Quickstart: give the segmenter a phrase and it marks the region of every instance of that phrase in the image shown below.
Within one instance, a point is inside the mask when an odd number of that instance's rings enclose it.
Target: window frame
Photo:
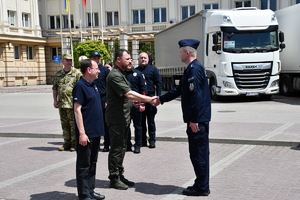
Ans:
[[[87,27],[91,27],[91,26],[95,27],[99,27],[99,13],[97,12],[91,12],[93,13],[88,12],[87,15]],[[91,13],[92,15],[92,23],[91,20]]]
[[[262,0],[260,2],[261,4],[260,5],[262,10],[265,9],[271,9],[269,10],[276,11],[277,9],[277,0]],[[267,4],[265,8],[263,5]],[[274,2],[272,1],[275,1],[275,5],[274,6]],[[275,6],[275,8],[273,7]]]
[[[182,20],[186,19],[190,17],[196,13],[196,9],[195,5],[190,5],[188,6],[181,6],[181,20]],[[187,8],[187,16],[184,18],[183,12],[183,8]],[[194,8],[194,12],[195,13],[191,14],[191,10],[192,6]]]
[[[54,56],[60,56],[62,59],[62,51],[61,47],[51,47],[50,54],[50,60],[53,61],[54,61]],[[54,52],[55,50],[55,54]]]
[[[30,13],[22,13],[22,23],[23,27],[28,28],[30,27]],[[26,20],[26,15],[27,17],[27,21]],[[26,21],[27,23],[27,27],[26,25]]]
[[[153,23],[166,23],[167,21],[167,8],[163,7],[164,8],[153,8]],[[159,17],[158,15],[159,20],[157,21],[155,21],[156,17],[155,14],[155,10],[158,10],[158,13]],[[165,21],[163,21],[163,16],[164,14]]]
[[[28,60],[34,60],[34,50],[32,46],[26,46],[26,51],[27,57],[26,55],[27,59]]]
[[[14,45],[14,60],[20,60],[20,47],[18,45]]]
[[[117,11],[108,11],[110,12],[106,12],[106,22],[107,26],[118,26],[119,24],[119,12]],[[109,16],[110,15],[112,16]]]
[[[240,7],[251,7],[251,2],[251,0],[242,0],[238,1],[235,1],[235,8],[240,8],[238,7],[237,7],[237,3],[242,3],[242,6]],[[246,2],[250,3],[250,5],[249,6],[245,6],[245,2]]]
[[[219,4],[217,3],[212,3],[210,4],[205,4],[204,3],[203,8],[206,10],[219,9]],[[211,7],[209,8],[204,8],[207,6]],[[217,6],[217,8],[213,8],[216,6]]]
[[[60,15],[52,15],[50,16],[49,17],[49,29],[60,29],[61,23],[60,19]],[[52,22],[51,18],[53,18],[54,28],[52,28],[52,24],[51,20]]]
[[[145,24],[146,20],[146,16],[145,9],[141,9],[137,10],[132,10],[133,18],[132,17],[133,22],[132,24]],[[137,18],[138,22],[136,23],[134,22],[136,21],[135,18],[135,13],[133,13],[137,11],[138,13],[136,14],[138,14]]]
[[[7,10],[8,18],[8,22],[10,26],[16,26],[16,12],[11,10]]]

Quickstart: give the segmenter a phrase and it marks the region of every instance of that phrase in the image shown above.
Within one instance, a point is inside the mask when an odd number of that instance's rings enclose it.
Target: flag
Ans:
[[[67,13],[69,10],[69,0],[64,0],[64,8]]]
[[[86,7],[86,0],[82,0],[83,6]]]

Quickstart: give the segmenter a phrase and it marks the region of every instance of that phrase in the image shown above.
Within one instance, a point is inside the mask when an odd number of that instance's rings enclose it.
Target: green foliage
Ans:
[[[101,43],[103,42],[99,40],[87,40],[89,41],[81,42],[74,42],[73,45],[74,63],[75,68],[79,68],[78,58],[83,55],[88,56],[86,57],[90,58],[93,51],[97,51],[100,52],[101,56],[101,59],[105,61],[110,61],[110,54],[105,45],[105,44]]]
[[[107,48],[111,56],[109,61],[113,62],[114,64],[114,55],[116,51],[120,48],[119,41],[120,40],[115,39],[117,40],[112,41],[114,42],[113,45],[114,46],[108,46],[110,45],[106,44],[106,48]]]

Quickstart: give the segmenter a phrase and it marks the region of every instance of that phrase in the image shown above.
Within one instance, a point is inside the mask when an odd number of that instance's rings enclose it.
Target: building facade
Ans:
[[[101,40],[109,45],[113,45],[114,41],[118,41],[121,48],[131,49],[134,59],[136,59],[141,45],[148,44],[153,45],[153,40],[154,34],[179,22],[204,9],[230,9],[240,7],[256,7],[260,9],[272,9],[273,11],[299,3],[300,0],[86,0],[86,6],[82,0],[2,0],[0,3],[0,86],[36,85],[43,84],[51,84],[54,73],[62,67],[61,63],[57,63],[54,56],[60,56],[64,53],[72,53],[72,41]]]

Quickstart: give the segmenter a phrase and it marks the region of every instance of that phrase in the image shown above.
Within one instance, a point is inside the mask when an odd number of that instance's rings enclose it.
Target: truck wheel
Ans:
[[[211,99],[215,101],[221,100],[219,99],[221,98],[217,95],[216,90],[216,84],[214,79],[211,79],[210,81],[210,85]]]
[[[283,75],[281,79],[280,88],[281,95],[282,94],[286,96],[289,96],[291,93],[291,77],[288,75]]]
[[[170,83],[170,90],[172,90],[175,86],[175,81],[174,77],[170,77],[170,81],[169,79]]]

